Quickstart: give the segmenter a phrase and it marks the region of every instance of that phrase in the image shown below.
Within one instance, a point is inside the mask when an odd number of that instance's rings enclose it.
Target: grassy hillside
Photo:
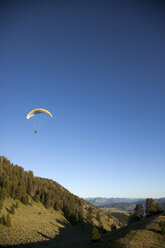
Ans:
[[[71,225],[61,211],[57,211],[51,208],[47,210],[41,203],[37,203],[33,201],[28,205],[25,205],[19,201],[19,207],[15,209],[15,213],[11,215],[10,210],[13,204],[15,207],[17,200],[10,199],[5,200],[1,215],[10,213],[12,227],[7,227],[1,224],[0,227],[0,246],[11,247],[15,248],[28,247],[34,248],[41,247],[46,247],[51,248],[55,247],[62,248],[67,248],[71,247],[76,248],[147,248],[165,247],[165,237],[160,232],[159,222],[161,221],[165,222],[165,216],[161,215],[147,218],[141,221],[135,222],[128,226],[112,231],[110,231],[110,224],[115,223],[112,218],[109,223],[104,215],[100,216],[105,229],[107,226],[107,232],[105,233],[100,230],[101,234],[101,240],[97,243],[92,243],[90,240],[92,225],[85,223],[80,223],[76,225]],[[97,227],[99,224],[94,213],[92,220]]]
[[[0,157],[0,246],[17,248],[26,247],[38,247],[79,248],[100,247],[134,248],[165,247],[165,237],[160,233],[159,222],[161,221],[165,222],[165,216],[159,216],[146,218],[142,221],[137,222],[125,227],[118,229],[121,225],[120,221],[113,216],[99,208],[74,195],[53,180],[35,177],[31,171],[27,172],[20,166],[11,164],[10,161],[3,157]],[[90,240],[92,228],[96,226],[101,234],[101,242],[92,244]]]
[[[116,208],[103,208],[103,212],[104,211],[107,213],[111,213],[111,217],[112,216],[119,220],[120,224],[123,226],[127,225],[129,221],[130,217],[130,215],[127,211],[115,209]]]
[[[32,171],[27,172],[21,167],[17,165],[13,165],[8,159],[2,156],[0,159],[0,245],[16,245],[20,246],[35,243],[35,246],[45,245],[43,242],[48,242],[46,245],[50,245],[58,243],[58,247],[70,247],[71,244],[89,239],[92,226],[96,226],[101,230],[105,230],[110,231],[112,226],[119,227],[119,221],[112,217],[110,219],[105,212],[82,199],[74,195],[55,181],[44,178],[35,177]],[[19,201],[19,208],[15,207]],[[14,215],[12,212],[12,208],[14,212]]]
[[[41,203],[37,203],[33,202],[32,205],[27,206],[20,202],[19,203],[19,207],[15,210],[15,214],[10,214],[11,220],[11,227],[7,227],[1,224],[0,227],[0,245],[13,244],[17,244],[33,242],[39,241],[47,239],[52,238],[59,233],[59,229],[64,227],[68,222],[61,213],[60,211],[56,211],[52,209],[46,209]],[[11,206],[16,204],[16,200],[10,199],[6,199],[4,203],[4,207],[1,213],[1,216],[10,213]]]
[[[7,227],[4,225],[0,224],[0,245],[15,245],[21,248],[25,243],[25,247],[34,247],[42,246],[52,247],[58,244],[58,247],[66,247],[70,247],[76,243],[87,241],[89,240],[92,226],[91,224],[83,222],[76,225],[70,224],[68,220],[63,215],[62,211],[57,211],[52,208],[46,209],[43,204],[39,202],[37,203],[31,199],[30,203],[29,205],[25,205],[19,201],[19,205],[18,208],[14,208],[16,213],[11,214],[11,207],[16,205],[18,201],[11,198],[5,199],[3,208],[1,212],[0,216],[10,214],[11,222],[11,227]],[[100,218],[102,223],[102,227],[107,230],[111,230],[111,225],[115,223],[115,220],[113,219],[108,220],[106,215],[101,211]],[[93,225],[100,226],[100,223],[96,219],[96,215],[93,210],[92,221]]]
[[[75,225],[83,222],[84,223],[94,224],[103,228],[110,230],[111,228],[111,224],[115,222],[115,219],[106,221],[106,217],[105,213],[101,210],[82,199],[74,195],[55,181],[49,179],[36,177],[34,176],[32,171],[26,171],[21,167],[17,165],[13,165],[8,159],[4,157],[0,157],[0,211],[4,205],[4,201],[6,198],[10,198],[18,200],[29,207],[30,202],[32,201],[45,206],[45,208],[54,210],[62,212],[65,217],[71,224]]]
[[[161,221],[165,222],[165,216],[161,215],[160,216],[150,217],[138,222],[130,224],[130,225],[111,232],[105,233],[107,234],[102,235],[101,241],[97,243],[94,243],[90,242],[77,245],[76,248],[108,248],[157,248],[155,247],[165,248],[165,236],[163,236],[160,232],[159,222]]]

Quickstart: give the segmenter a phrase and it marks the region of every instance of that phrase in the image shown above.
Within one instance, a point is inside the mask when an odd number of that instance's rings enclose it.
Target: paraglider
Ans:
[[[29,112],[26,117],[28,119],[29,119],[34,116],[40,114],[44,114],[49,115],[52,119],[52,115],[48,110],[41,108],[36,108],[38,109],[34,109]],[[35,134],[39,131],[35,129],[34,132]]]

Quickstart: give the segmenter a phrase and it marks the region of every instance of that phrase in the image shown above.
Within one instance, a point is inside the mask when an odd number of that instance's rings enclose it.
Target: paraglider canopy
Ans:
[[[29,112],[26,117],[28,119],[29,119],[34,116],[40,114],[45,114],[51,117],[52,119],[52,115],[48,110],[41,108],[36,108],[38,109],[34,109]],[[34,124],[35,124],[33,128],[35,134],[37,134],[37,133],[39,129],[39,125],[38,127],[39,122],[39,118],[37,122],[36,118],[35,116],[34,120]]]
[[[52,118],[52,115],[48,110],[40,108],[36,108],[38,109],[34,109],[27,114],[26,118],[28,119],[38,114],[42,113],[50,115]]]

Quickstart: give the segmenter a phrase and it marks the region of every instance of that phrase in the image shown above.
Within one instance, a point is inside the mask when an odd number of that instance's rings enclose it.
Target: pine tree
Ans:
[[[91,237],[92,242],[96,242],[100,241],[101,236],[97,228],[95,226],[92,230]]]
[[[51,193],[49,190],[45,195],[45,199],[44,204],[46,208],[50,208],[51,206]]]
[[[0,188],[0,201],[4,202],[3,201],[5,200],[6,196],[6,192],[5,188]]]
[[[142,204],[143,203],[138,203],[137,205],[136,203],[135,212],[135,219],[139,220],[143,218],[144,216],[144,208]]]
[[[30,196],[33,192],[33,180],[34,176],[32,171],[29,171],[28,173],[27,186],[27,192]]]
[[[146,215],[147,217],[152,216],[154,215],[155,211],[154,200],[151,198],[147,198],[146,201]]]
[[[45,195],[43,191],[40,196],[40,200],[44,205],[45,199]]]
[[[90,224],[92,221],[92,216],[93,212],[92,207],[89,207],[88,209],[87,216],[87,220]]]
[[[155,213],[158,214],[163,212],[163,208],[161,206],[159,202],[155,203]]]
[[[111,211],[110,213],[109,211],[107,215],[108,219],[108,223],[112,217]]]
[[[53,207],[58,210],[63,210],[64,214],[67,219],[71,218],[73,221],[71,222],[82,222],[86,216],[88,220],[91,224],[93,215],[92,212],[92,208],[89,208],[89,210],[84,209],[83,206],[84,204],[83,199],[79,199],[75,196],[62,187],[57,183],[51,180],[34,177],[32,172],[25,172],[23,168],[16,165],[11,164],[11,162],[4,157],[0,157],[0,208],[4,207],[3,206],[3,202],[6,196],[8,196],[14,199],[22,201],[25,205],[29,203],[29,197],[32,197],[34,200],[42,202],[46,207]]]
[[[15,182],[11,182],[10,191],[10,196],[13,198],[15,198],[16,194],[16,186]]]
[[[96,218],[98,222],[102,221],[100,219],[100,215],[98,211],[96,217]]]

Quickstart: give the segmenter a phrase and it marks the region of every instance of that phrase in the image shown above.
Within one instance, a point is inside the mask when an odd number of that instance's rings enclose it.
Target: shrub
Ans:
[[[23,196],[22,196],[21,200],[23,204],[28,205],[29,203],[29,198],[27,194]]]
[[[9,213],[6,217],[6,221],[5,225],[8,227],[12,226],[11,225],[11,219],[9,215]]]
[[[15,211],[14,206],[12,206],[10,212],[11,214],[15,214]]]

